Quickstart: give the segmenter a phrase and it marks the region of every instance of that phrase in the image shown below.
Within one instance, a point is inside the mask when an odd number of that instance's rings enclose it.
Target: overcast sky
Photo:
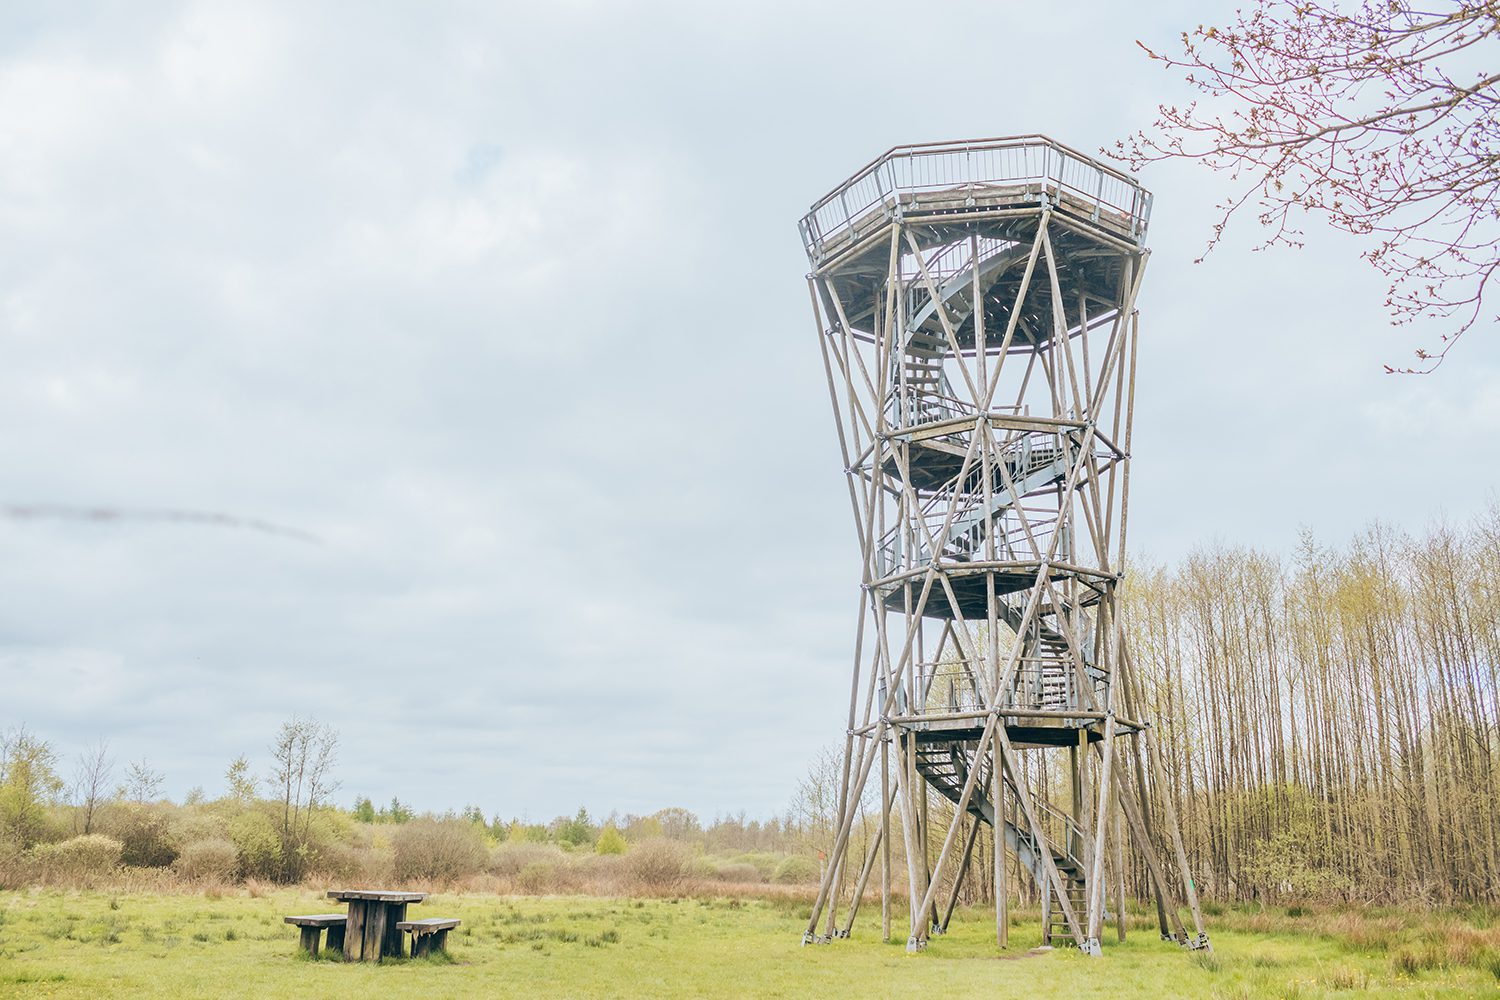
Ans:
[[[67,755],[103,735],[121,760],[147,758],[177,796],[196,784],[217,795],[227,761],[244,752],[260,767],[277,724],[297,712],[329,722],[342,734],[341,801],[360,795],[546,819],[567,811],[780,811],[816,750],[841,736],[857,594],[858,560],[794,226],[810,202],[893,143],[1042,131],[1086,151],[1112,141],[1184,92],[1135,48],[1212,17],[1208,4],[888,4],[389,3],[9,3],[0,8],[0,502],[220,512],[297,529],[318,541],[217,524],[0,518],[0,729],[24,723]],[[1500,337],[1482,327],[1435,377],[1387,377],[1418,341],[1386,324],[1382,280],[1358,259],[1359,243],[1315,230],[1304,252],[1254,253],[1248,228],[1196,267],[1221,189],[1210,174],[1169,166],[1143,175],[1156,197],[1143,309],[1130,533],[1136,554],[1166,561],[1214,540],[1291,551],[1301,525],[1336,543],[1376,516],[1409,529],[1478,512],[1496,487]]]

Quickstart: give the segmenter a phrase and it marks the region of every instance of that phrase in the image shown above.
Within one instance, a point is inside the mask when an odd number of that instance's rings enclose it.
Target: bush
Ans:
[[[263,811],[249,810],[235,817],[230,824],[230,838],[237,850],[240,870],[246,879],[275,880],[279,876],[281,869],[281,843],[273,821]]]
[[[735,883],[759,883],[765,881],[756,865],[738,862],[729,862],[718,865],[716,876],[720,881]]]
[[[226,818],[203,807],[184,807],[176,810],[168,816],[168,838],[179,854],[189,845],[203,841],[229,841],[229,824]]]
[[[73,882],[83,882],[109,874],[121,864],[124,847],[119,840],[99,834],[89,834],[75,837],[59,843],[38,845],[33,851],[33,859],[43,877]]]
[[[316,881],[376,885],[392,882],[394,875],[393,853],[388,843],[375,843],[367,836],[356,843],[334,843],[321,850],[312,876]]]
[[[234,843],[226,839],[211,839],[190,843],[183,847],[173,865],[177,872],[188,879],[220,883],[232,881],[238,874],[240,861],[238,849]]]
[[[817,881],[820,874],[818,864],[807,858],[796,854],[785,858],[777,865],[772,876],[772,882],[784,885],[811,883]]]
[[[397,828],[392,834],[393,872],[398,881],[413,879],[454,880],[478,873],[484,868],[487,861],[482,832],[473,823],[457,818],[438,820],[426,818],[412,821]]]
[[[530,895],[541,895],[547,893],[554,885],[556,870],[555,866],[542,862],[535,862],[528,865],[515,876],[515,885],[520,892]]]
[[[489,871],[500,876],[514,878],[529,865],[540,863],[550,864],[554,867],[564,864],[566,860],[564,853],[554,845],[515,840],[510,840],[495,848],[490,854],[488,865]]]
[[[636,887],[647,892],[664,894],[676,892],[687,882],[689,871],[689,861],[686,849],[679,843],[659,838],[646,840],[632,847],[626,855],[626,867],[630,878]]]
[[[563,881],[570,892],[575,889],[597,895],[614,895],[627,893],[630,887],[630,880],[626,873],[626,855],[603,855],[593,854],[571,860],[563,876]]]
[[[623,835],[616,829],[614,825],[610,824],[604,828],[601,832],[595,847],[596,853],[603,855],[623,855],[627,849],[627,842]]]
[[[748,852],[735,857],[733,862],[753,865],[759,873],[759,881],[765,881],[771,879],[781,859],[778,855],[767,852]]]
[[[100,825],[105,833],[118,839],[123,845],[123,864],[133,867],[167,867],[174,861],[177,855],[177,848],[171,833],[173,806],[159,803],[117,803],[101,814]]]

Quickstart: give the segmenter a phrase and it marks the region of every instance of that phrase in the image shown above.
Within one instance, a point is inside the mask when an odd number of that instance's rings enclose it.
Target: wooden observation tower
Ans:
[[[1138,707],[1116,605],[1124,567],[1139,291],[1151,197],[1134,179],[1041,135],[893,148],[816,202],[799,226],[812,268],[810,286],[862,557],[858,619],[837,832],[803,941],[848,937],[873,871],[878,867],[884,936],[891,938],[892,838],[902,839],[911,951],[945,929],[982,827],[989,828],[998,942],[1007,944],[1007,874],[1012,857],[1042,900],[1044,937],[1099,955],[1102,926],[1124,903],[1119,874],[1126,845],[1142,856],[1157,900],[1162,935],[1190,947],[1209,947],[1169,795],[1165,833],[1176,855],[1173,876],[1159,855],[1144,783],[1158,756]],[[1191,935],[1180,920],[1178,888],[1196,923]],[[878,829],[864,818],[878,784]]]

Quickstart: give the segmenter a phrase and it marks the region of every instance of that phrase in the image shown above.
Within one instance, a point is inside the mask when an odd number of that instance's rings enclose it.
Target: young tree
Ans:
[[[284,724],[271,746],[272,770],[266,781],[282,808],[278,832],[280,837],[282,877],[293,882],[305,872],[308,863],[312,817],[339,784],[331,778],[331,770],[336,760],[338,737],[336,732],[324,724],[295,717]]]
[[[109,751],[108,740],[102,739],[79,755],[75,769],[72,796],[77,809],[77,819],[81,826],[80,832],[86,835],[92,833],[98,810],[108,798],[110,785],[113,777],[114,759]]]
[[[255,797],[257,781],[251,772],[248,760],[243,754],[233,760],[228,767],[225,775],[228,788],[228,797],[242,804],[252,801]]]
[[[1182,54],[1170,57],[1141,46],[1151,58],[1186,74],[1187,83],[1209,100],[1161,107],[1155,126],[1116,144],[1113,155],[1133,166],[1169,158],[1191,159],[1228,174],[1240,187],[1224,205],[1208,247],[1216,246],[1230,218],[1251,202],[1269,235],[1263,245],[1301,245],[1300,218],[1310,214],[1341,230],[1372,239],[1363,256],[1389,280],[1386,304],[1397,325],[1421,316],[1454,320],[1438,349],[1415,351],[1424,372],[1434,370],[1454,344],[1481,316],[1500,257],[1500,77],[1499,8],[1492,0],[1438,0],[1418,6],[1407,0],[1370,0],[1355,6],[1331,0],[1255,0],[1226,26],[1202,26],[1182,34]]]
[[[398,797],[393,796],[389,806],[382,808],[377,814],[377,822],[396,824],[405,824],[414,818],[414,811],[401,802]]]
[[[155,801],[158,797],[164,780],[163,775],[150,767],[147,760],[142,760],[128,764],[126,770],[126,781],[120,792],[122,798],[127,798],[138,804],[144,804]]]
[[[360,822],[372,824],[377,821],[377,815],[371,799],[367,797],[362,797],[356,801],[353,811],[354,818]]]
[[[555,823],[557,841],[576,847],[591,843],[593,839],[593,827],[585,807],[580,807],[577,813],[571,820],[561,818]]]
[[[45,808],[57,799],[64,786],[56,772],[56,755],[50,744],[21,727],[0,734],[0,843],[6,842],[24,848],[32,846],[45,832],[47,825]]]
[[[701,825],[697,816],[689,810],[679,807],[669,807],[658,811],[651,817],[660,824],[660,835],[668,839],[683,841],[697,838],[701,833]]]
[[[596,853],[603,855],[617,855],[624,854],[627,848],[627,840],[611,822],[603,828],[595,846]]]

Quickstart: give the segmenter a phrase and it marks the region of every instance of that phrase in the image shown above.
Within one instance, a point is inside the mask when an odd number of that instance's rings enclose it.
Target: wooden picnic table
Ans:
[[[343,944],[344,959],[348,961],[378,961],[387,956],[401,957],[403,949],[403,935],[397,924],[405,919],[407,904],[423,902],[426,893],[377,890],[334,890],[327,893],[329,898],[349,904]]]

